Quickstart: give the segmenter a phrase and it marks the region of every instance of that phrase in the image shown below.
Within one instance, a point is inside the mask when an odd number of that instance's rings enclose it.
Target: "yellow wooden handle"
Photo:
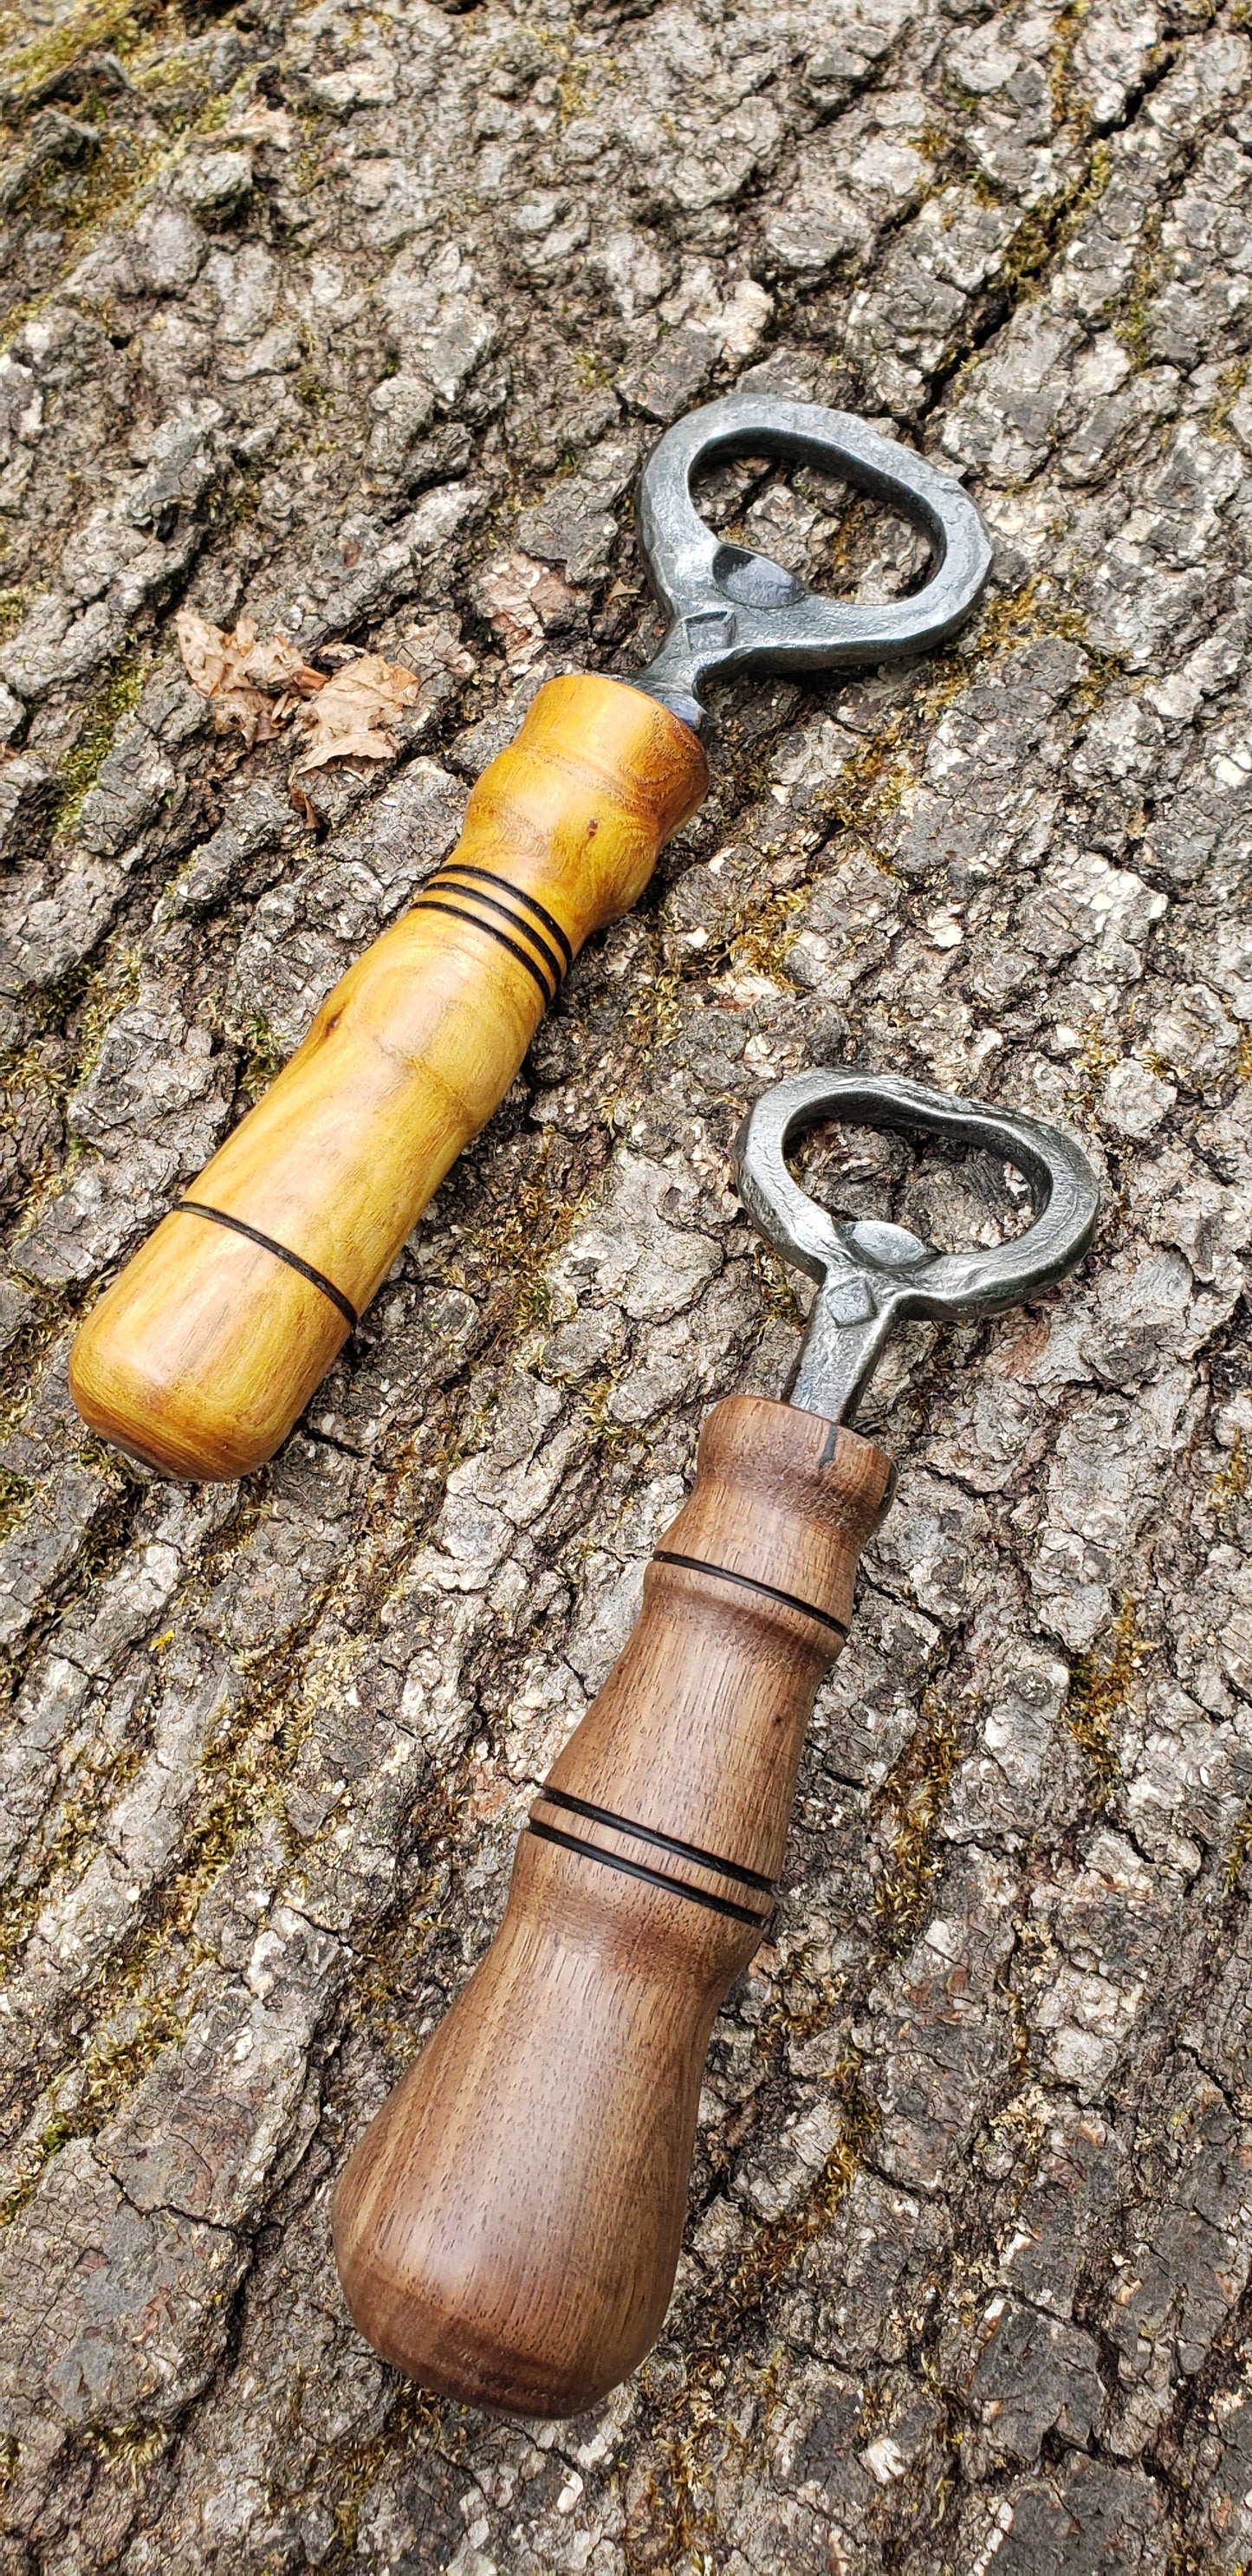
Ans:
[[[715,1409],[702,1433],[696,1489],[647,1570],[642,1617],[594,1705],[561,1754],[520,1838],[505,1920],[470,1982],[359,2142],[335,2198],[334,2232],[341,2279],[353,2318],[384,2356],[441,2394],[526,2414],[569,2416],[596,2402],[643,2357],[661,2327],[678,2261],[705,2054],[717,2005],[768,1929],[803,1737],[815,1691],[851,1619],[855,1563],[890,1493],[891,1464],[878,1448],[816,1416],[756,1398],[732,1398]]]
[[[234,1478],[262,1463],[285,1438],[451,1163],[506,1094],[544,1009],[586,938],[635,903],[665,842],[698,805],[707,789],[707,768],[696,736],[663,706],[629,686],[593,675],[551,679],[537,694],[515,743],[496,758],[473,789],[460,842],[405,916],[377,941],[329,994],[287,1067],[92,1311],[73,1346],[69,1378],[76,1406],[92,1429],[167,1474],[188,1479]]]

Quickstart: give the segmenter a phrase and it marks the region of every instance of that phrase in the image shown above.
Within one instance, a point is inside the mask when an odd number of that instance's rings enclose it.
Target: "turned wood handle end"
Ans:
[[[621,682],[574,675],[544,684],[513,743],[489,766],[472,794],[460,842],[405,915],[357,961],[321,1006],[301,1047],[187,1193],[208,1215],[167,1220],[100,1302],[80,1335],[71,1372],[74,1398],[90,1427],[175,1477],[234,1477],[258,1465],[281,1444],[452,1162],[502,1100],[563,974],[588,936],[636,900],[666,839],[703,797],[708,775],[697,737],[664,707]],[[233,1225],[250,1255],[223,1239]]]
[[[475,1975],[357,2147],[339,2190],[334,2224],[340,2272],[355,2322],[386,2356],[431,2389],[510,2412],[562,2416],[593,2403],[642,2359],[664,2320],[679,2253],[703,2063],[716,2007],[768,1929],[805,1725],[817,1684],[839,1645],[858,1552],[889,1492],[890,1463],[869,1443],[791,1408],[740,1397],[717,1407],[703,1431],[695,1490],[649,1567],[642,1616],[596,1701],[557,1761],[519,1841],[505,1921]]]
[[[248,1237],[179,1209],[168,1216],[87,1316],[70,1355],[69,1389],[81,1417],[97,1434],[175,1481],[234,1480],[268,1460],[325,1374],[351,1328],[344,1313],[300,1271]]]

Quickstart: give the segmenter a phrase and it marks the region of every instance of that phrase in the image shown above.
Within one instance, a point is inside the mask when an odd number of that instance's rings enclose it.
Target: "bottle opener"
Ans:
[[[737,1148],[741,1195],[752,1217],[783,1255],[819,1282],[789,1403],[736,1395],[714,1406],[700,1437],[694,1490],[647,1567],[640,1620],[611,1674],[539,1791],[519,1840],[505,1918],[482,1962],[358,2145],[338,2189],[333,2222],[340,2276],[354,2321],[384,2356],[434,2391],[511,2413],[564,2417],[594,2404],[644,2358],[666,2315],[680,2248],[703,2067],[715,2012],[772,1922],[800,1752],[816,1691],[849,1631],[857,1557],[887,1508],[895,1471],[882,1450],[847,1426],[889,1334],[904,1317],[977,1318],[1039,1293],[1063,1277],[1091,1242],[1098,1189],[1082,1153],[1052,1126],[886,1076],[815,1070],[776,1085],[747,1119]],[[783,1156],[790,1137],[823,1116],[986,1148],[1025,1174],[1036,1210],[1028,1232],[996,1249],[937,1253],[894,1223],[835,1223],[793,1181]]]
[[[514,743],[493,760],[471,792],[461,839],[412,904],[328,993],[295,1055],[85,1319],[70,1357],[70,1391],[88,1426],[162,1473],[191,1480],[233,1478],[261,1464],[284,1439],[381,1283],[438,1182],[508,1091],[540,1019],[585,940],[637,901],[665,844],[707,792],[700,695],[715,680],[752,667],[815,670],[920,653],[946,640],[978,599],[991,551],[975,507],[956,483],[852,416],[815,406],[745,394],[702,407],[661,439],[639,486],[639,536],[652,581],[672,621],[656,660],[633,682],[587,674],[551,678],[537,692]],[[935,558],[927,585],[906,599],[873,608],[823,598],[768,558],[723,542],[700,519],[690,493],[696,470],[722,457],[765,453],[809,460],[889,502],[922,526]]]

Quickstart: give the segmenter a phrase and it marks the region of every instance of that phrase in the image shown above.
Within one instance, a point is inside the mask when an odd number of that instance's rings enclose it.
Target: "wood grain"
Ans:
[[[592,1708],[560,1756],[532,1811],[532,1825],[590,1843],[590,1854],[523,1831],[502,1927],[469,1984],[356,2148],[335,2200],[335,2244],[345,2294],[356,2323],[386,2357],[437,2392],[508,2411],[563,2417],[591,2405],[640,2361],[662,2325],[678,2257],[704,2059],[717,2006],[763,1936],[771,1899],[746,1878],[775,1879],[781,1866],[800,1750],[815,1691],[850,1616],[856,1557],[889,1499],[892,1470],[882,1451],[817,1417],[751,1397],[717,1406],[701,1438],[695,1489],[647,1571],[641,1619]],[[589,1820],[569,1799],[627,1820],[625,1826]],[[703,1863],[673,1851],[675,1840],[710,1856]]]
[[[186,1194],[251,1227],[319,1273],[360,1315],[445,1172],[505,1095],[569,956],[637,900],[666,841],[700,802],[708,781],[697,738],[661,705],[623,683],[579,674],[545,683],[513,744],[493,761],[472,792],[459,845],[408,913],[370,948],[327,997],[291,1061]],[[238,1477],[270,1456],[290,1430],[351,1327],[331,1298],[277,1255],[201,1217],[171,1213],[92,1311],[75,1342],[70,1371],[73,1400],[92,1429],[168,1474],[189,1479]]]

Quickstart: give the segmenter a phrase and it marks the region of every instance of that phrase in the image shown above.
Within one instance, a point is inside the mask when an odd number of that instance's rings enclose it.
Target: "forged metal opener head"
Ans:
[[[783,1257],[820,1283],[788,1401],[836,1422],[849,1422],[896,1323],[912,1317],[955,1321],[999,1312],[1053,1285],[1075,1265],[1091,1242],[1098,1206],[1096,1178],[1081,1151],[1051,1124],[965,1101],[898,1077],[822,1069],[783,1080],[764,1094],[740,1129],[734,1150],[739,1192],[746,1210]],[[1023,1174],[1031,1187],[1036,1218],[1026,1233],[996,1248],[939,1254],[901,1226],[876,1220],[838,1223],[807,1195],[787,1170],[786,1147],[794,1135],[826,1117],[864,1126],[918,1131],[949,1142],[988,1150]]]
[[[662,438],[642,473],[635,509],[640,545],[656,595],[671,620],[661,651],[633,684],[666,705],[698,733],[704,717],[699,696],[710,680],[753,667],[804,669],[864,665],[923,652],[947,640],[974,606],[990,571],[991,547],[977,509],[955,481],[937,472],[911,449],[877,434],[856,417],[834,409],[762,395],[732,395],[690,413]],[[764,454],[806,460],[891,504],[923,529],[935,557],[931,577],[920,591],[894,602],[867,606],[823,597],[769,558],[722,541],[699,515],[690,490],[696,471],[720,458]]]

